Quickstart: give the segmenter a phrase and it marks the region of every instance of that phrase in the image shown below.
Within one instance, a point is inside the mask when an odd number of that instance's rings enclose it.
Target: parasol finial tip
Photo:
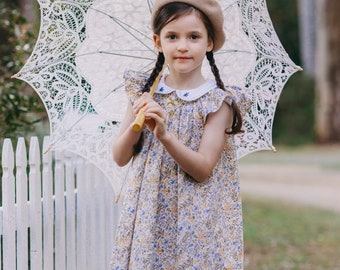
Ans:
[[[277,152],[276,148],[272,145],[270,147],[273,152],[276,153]]]
[[[11,76],[12,79],[16,79],[22,76],[21,75],[20,73],[17,73]]]
[[[301,66],[297,66],[297,70],[299,71],[303,71],[303,68]]]
[[[118,203],[120,199],[120,194],[118,194],[116,198],[115,202]]]

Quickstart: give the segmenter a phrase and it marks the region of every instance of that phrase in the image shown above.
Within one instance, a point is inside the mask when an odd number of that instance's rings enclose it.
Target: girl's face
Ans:
[[[213,48],[213,42],[208,37],[207,29],[199,16],[195,12],[191,12],[176,19],[165,25],[161,30],[159,35],[154,34],[154,41],[158,50],[164,54],[165,60],[169,67],[171,73],[174,73],[190,75],[201,74],[201,67],[207,51],[211,51]]]

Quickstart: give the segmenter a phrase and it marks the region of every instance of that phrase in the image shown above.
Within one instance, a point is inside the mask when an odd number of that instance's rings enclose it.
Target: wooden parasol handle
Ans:
[[[144,111],[143,107],[142,109],[140,109],[136,117],[134,122],[133,123],[132,128],[135,132],[139,132],[142,128],[144,124],[145,118]],[[151,97],[153,95],[157,87],[163,72],[162,71],[164,70],[162,70],[157,77],[153,83],[149,93],[150,93]]]

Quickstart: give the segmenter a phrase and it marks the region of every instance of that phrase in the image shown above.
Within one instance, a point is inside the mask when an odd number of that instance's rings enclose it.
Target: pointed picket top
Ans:
[[[42,176],[43,190],[43,200],[42,204],[43,212],[43,229],[44,233],[43,242],[43,255],[44,269],[53,269],[54,259],[53,260],[54,238],[54,233],[53,228],[54,226],[53,221],[54,223],[53,194],[53,179],[52,156],[52,150],[42,154],[43,164]],[[43,140],[43,149],[46,149],[49,145],[49,136],[45,136]]]
[[[16,265],[15,254],[16,250],[15,237],[15,225],[16,227],[15,218],[15,189],[14,166],[14,154],[13,147],[12,143],[10,139],[5,139],[3,147],[2,158],[3,175],[2,176],[2,227],[3,241],[3,269],[16,269]]]
[[[16,151],[16,166],[25,167],[26,167],[27,163],[27,154],[26,156],[27,151],[25,141],[23,137],[20,137],[18,140]]]
[[[28,270],[27,260],[28,262],[28,244],[27,240],[28,238],[28,233],[27,229],[29,222],[29,213],[27,187],[28,187],[27,166],[27,150],[25,141],[23,137],[20,137],[18,140],[16,150],[16,223],[21,225],[17,225],[17,269]]]
[[[12,168],[13,170],[14,164],[14,156],[13,147],[12,143],[10,139],[6,138],[4,141],[2,153],[2,167],[5,169]]]
[[[36,165],[40,164],[40,150],[38,138],[34,136],[35,137],[31,137],[30,143],[29,156],[29,164],[32,165]]]

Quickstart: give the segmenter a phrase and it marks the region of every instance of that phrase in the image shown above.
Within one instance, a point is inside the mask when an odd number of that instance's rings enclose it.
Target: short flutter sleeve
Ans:
[[[230,105],[232,100],[231,97],[229,97],[227,92],[222,90],[218,88],[215,88],[204,95],[200,98],[201,110],[202,115],[204,119],[204,123],[206,121],[207,117],[210,113],[213,113],[219,110],[219,109],[222,105],[223,101]]]
[[[228,98],[227,96],[228,104],[231,104],[231,100],[233,100],[237,105],[239,109],[242,116],[243,117],[244,117],[251,106],[251,100],[249,95],[247,95],[243,89],[239,87],[235,86],[228,86],[227,85],[226,90],[228,93]]]
[[[221,107],[223,102],[225,102],[230,105],[234,101],[238,106],[243,117],[246,113],[250,107],[250,99],[242,92],[241,88],[237,87],[226,87],[225,91],[221,89],[217,88],[209,92],[201,98],[202,105],[203,111],[202,111],[205,121],[208,114],[215,112]]]
[[[148,78],[149,74],[142,72],[134,71],[130,70],[126,70],[124,74],[125,86],[125,90],[132,104],[133,104],[138,97],[142,94],[142,90]]]

